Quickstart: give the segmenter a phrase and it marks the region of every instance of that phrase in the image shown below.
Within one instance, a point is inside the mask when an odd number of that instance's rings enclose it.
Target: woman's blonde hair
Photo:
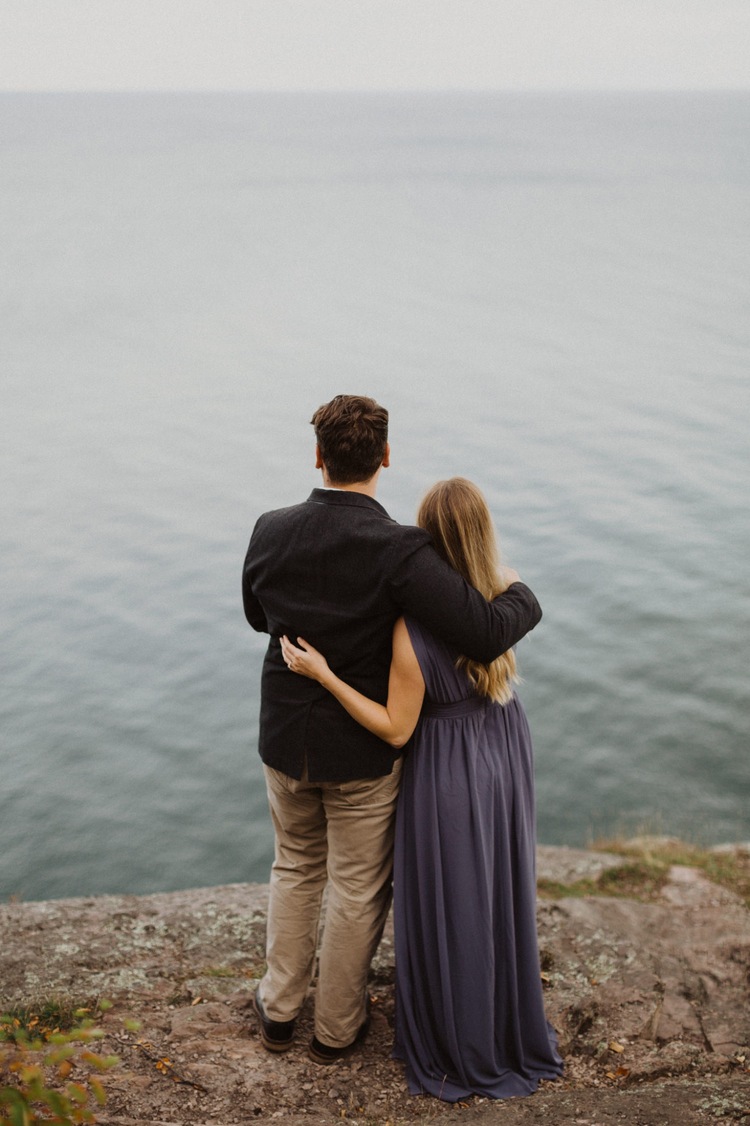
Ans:
[[[424,496],[417,515],[417,523],[431,534],[436,549],[450,565],[490,601],[507,588],[499,576],[499,551],[491,516],[483,494],[473,483],[461,476],[438,482]],[[513,696],[513,684],[519,681],[514,652],[510,650],[488,665],[463,657],[456,660],[457,667],[465,671],[478,694],[487,696],[500,703],[507,703]]]

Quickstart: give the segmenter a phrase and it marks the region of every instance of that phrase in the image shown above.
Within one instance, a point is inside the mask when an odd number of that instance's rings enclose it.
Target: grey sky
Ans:
[[[750,88],[750,0],[0,0],[0,89],[219,89],[696,88]]]

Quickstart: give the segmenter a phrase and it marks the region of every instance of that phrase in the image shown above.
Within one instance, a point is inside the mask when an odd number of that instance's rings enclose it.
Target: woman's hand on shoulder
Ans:
[[[282,654],[285,661],[290,670],[298,674],[321,682],[329,670],[328,664],[324,656],[311,645],[301,638],[296,639],[297,645],[293,644],[285,634],[280,640]]]

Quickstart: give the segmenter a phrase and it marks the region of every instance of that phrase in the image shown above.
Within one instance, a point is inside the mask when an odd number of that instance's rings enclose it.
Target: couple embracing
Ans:
[[[395,1057],[404,1060],[409,1091],[455,1101],[473,1094],[497,1098],[531,1094],[541,1079],[554,1079],[563,1071],[553,1032],[544,1015],[535,919],[535,829],[532,748],[525,714],[513,690],[515,666],[512,648],[542,617],[537,600],[513,570],[499,566],[491,518],[480,490],[461,477],[439,483],[424,498],[415,528],[396,524],[375,498],[379,474],[389,464],[388,413],[371,398],[341,395],[318,409],[312,419],[323,484],[303,503],[260,516],[252,535],[243,570],[244,611],[251,627],[270,634],[261,687],[260,746],[276,840],[267,924],[267,970],[254,997],[263,1043],[270,1051],[284,1051],[294,1043],[296,1021],[317,967],[314,1035],[307,1051],[318,1064],[332,1063],[356,1049],[368,1029],[367,975],[393,899],[396,972]],[[325,924],[318,954],[319,913],[327,889]]]

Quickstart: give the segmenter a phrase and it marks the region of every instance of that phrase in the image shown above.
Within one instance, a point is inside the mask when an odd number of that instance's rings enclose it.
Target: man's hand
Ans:
[[[499,568],[499,577],[501,582],[506,588],[515,582],[521,581],[518,573],[515,569],[501,565]]]

